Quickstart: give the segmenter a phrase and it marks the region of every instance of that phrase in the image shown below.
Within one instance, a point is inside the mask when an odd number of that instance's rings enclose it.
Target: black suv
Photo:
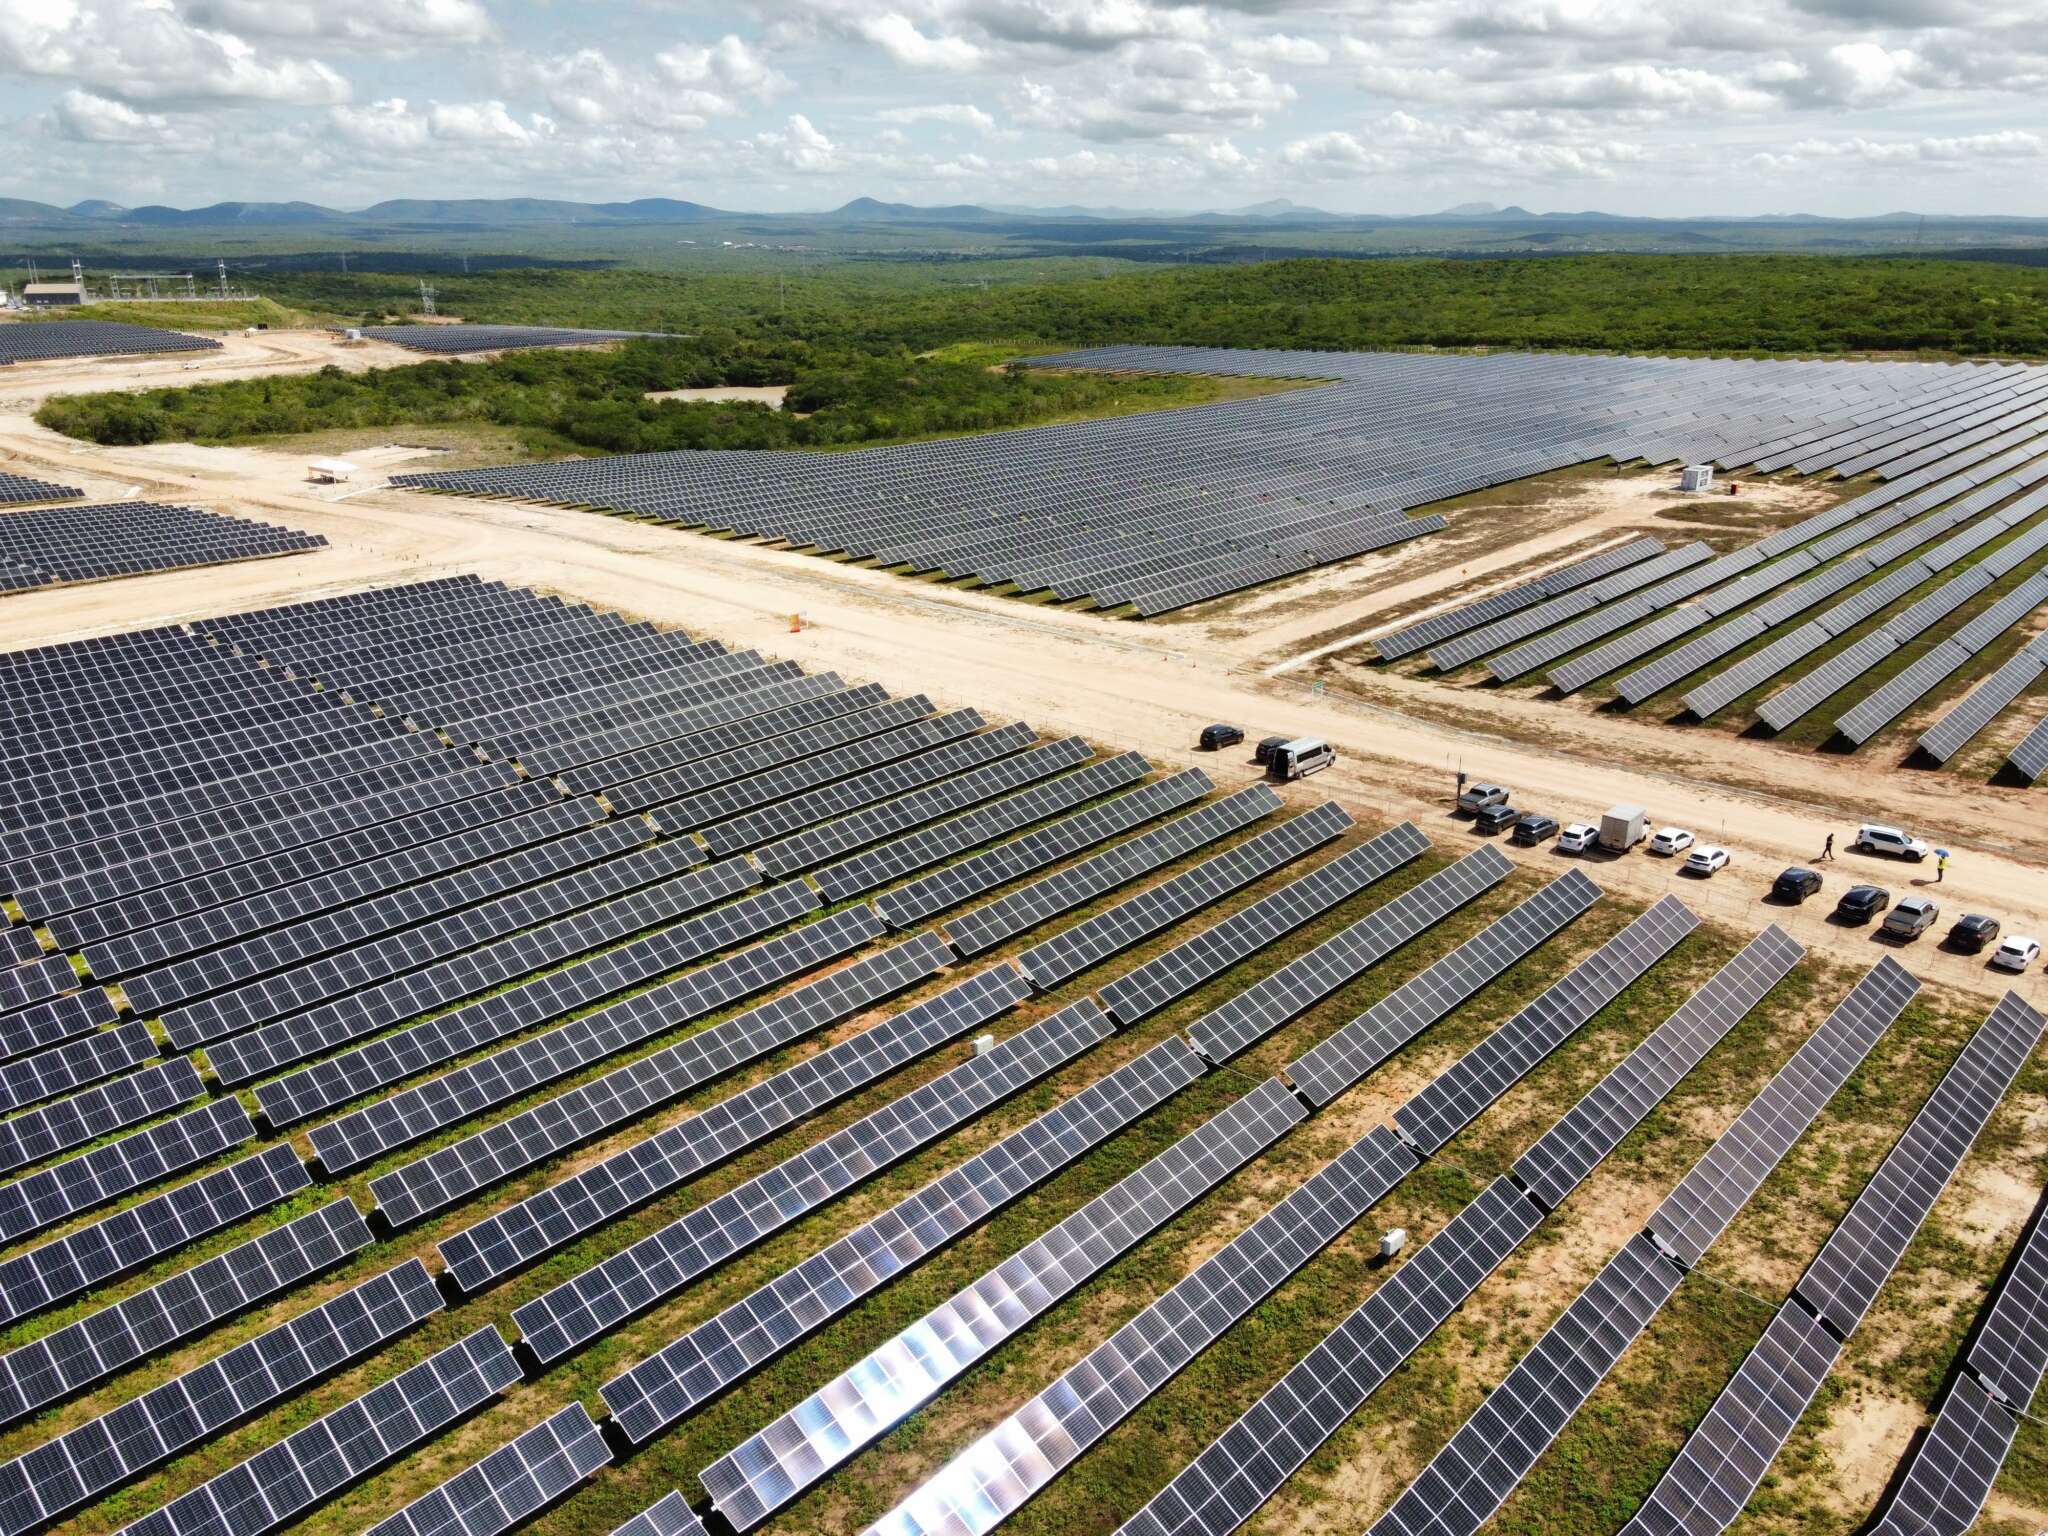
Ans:
[[[1890,906],[1891,899],[1888,890],[1870,885],[1858,885],[1845,892],[1835,908],[1835,916],[1846,924],[1859,924],[1867,922]]]
[[[1241,728],[1230,724],[1218,723],[1205,727],[1200,734],[1200,747],[1204,750],[1215,751],[1244,742],[1245,734]]]
[[[1261,764],[1270,763],[1276,749],[1294,738],[1282,735],[1276,735],[1261,739],[1255,750],[1255,761]]]
[[[1536,846],[1556,836],[1559,830],[1559,825],[1556,820],[1544,815],[1532,812],[1522,814],[1514,825],[1511,835],[1511,842],[1523,846]]]
[[[1474,820],[1474,829],[1479,832],[1493,834],[1513,826],[1519,821],[1521,813],[1504,804],[1497,804],[1483,808],[1476,813]]]
[[[1783,871],[1775,880],[1769,894],[1771,899],[1784,904],[1797,905],[1820,891],[1823,882],[1819,873],[1809,868],[1791,867]]]
[[[2001,936],[2002,928],[1998,920],[1987,916],[1970,914],[1962,917],[1951,927],[1945,943],[1953,950],[1965,954],[1976,954]]]

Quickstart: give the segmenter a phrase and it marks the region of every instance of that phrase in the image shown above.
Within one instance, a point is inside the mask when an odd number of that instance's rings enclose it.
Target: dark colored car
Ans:
[[[1556,836],[1560,825],[1552,818],[1536,813],[1523,813],[1514,825],[1511,835],[1511,841],[1522,846],[1535,846]]]
[[[2002,928],[1998,920],[1984,915],[1966,914],[1953,925],[1946,938],[1947,946],[1961,954],[1979,954],[1987,945],[2001,936]]]
[[[1819,873],[1809,868],[1791,867],[1783,871],[1775,880],[1769,894],[1771,899],[1780,903],[1797,905],[1819,892],[1822,886],[1822,879]]]
[[[1244,742],[1245,734],[1241,728],[1230,724],[1216,723],[1205,727],[1200,734],[1200,745],[1203,750],[1215,751]]]
[[[1282,735],[1276,735],[1261,739],[1255,750],[1255,760],[1261,764],[1269,764],[1276,749],[1294,738]]]
[[[1858,885],[1845,892],[1835,908],[1835,916],[1846,923],[1859,924],[1867,922],[1889,907],[1891,899],[1888,890],[1870,885]]]
[[[1505,805],[1492,805],[1478,811],[1474,819],[1475,830],[1484,833],[1497,833],[1515,825],[1520,819],[1520,813]]]

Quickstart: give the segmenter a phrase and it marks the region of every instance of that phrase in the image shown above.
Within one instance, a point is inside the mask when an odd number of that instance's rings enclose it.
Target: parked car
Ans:
[[[1458,796],[1458,808],[1466,813],[1475,814],[1490,807],[1507,805],[1511,791],[1499,785],[1481,783],[1467,786]]]
[[[1993,954],[1989,963],[2003,970],[2015,972],[2023,971],[2038,959],[2040,952],[2040,944],[2028,938],[2015,935],[2004,940]]]
[[[1966,914],[1953,925],[1945,940],[1951,949],[1964,954],[1975,954],[1981,952],[1987,944],[1999,938],[2002,930],[1999,920],[1983,915]]]
[[[1245,734],[1242,728],[1230,724],[1216,723],[1205,727],[1200,734],[1200,746],[1203,750],[1216,751],[1244,742]]]
[[[1659,830],[1650,840],[1650,852],[1673,857],[1691,847],[1695,841],[1694,833],[1680,827],[1666,827]]]
[[[1497,833],[1513,826],[1518,822],[1520,814],[1507,805],[1498,804],[1488,806],[1478,811],[1474,818],[1474,830],[1485,833]]]
[[[1770,899],[1779,903],[1798,905],[1822,889],[1822,879],[1818,872],[1808,868],[1795,866],[1785,869],[1775,880],[1769,894]]]
[[[1915,939],[1934,925],[1939,916],[1939,907],[1929,899],[1919,896],[1908,896],[1901,899],[1885,918],[1881,928],[1884,933],[1908,941]]]
[[[1698,845],[1692,850],[1683,867],[1684,872],[1707,878],[1728,865],[1730,856],[1726,849],[1713,845]]]
[[[1282,781],[1300,779],[1330,766],[1335,762],[1335,750],[1322,738],[1302,737],[1283,742],[1273,748],[1266,764],[1269,776]]]
[[[1560,853],[1581,854],[1592,848],[1598,839],[1600,829],[1584,823],[1573,823],[1565,826],[1558,836],[1557,848]]]
[[[1898,828],[1876,824],[1863,824],[1850,847],[1855,851],[1903,858],[1916,863],[1925,859],[1932,850],[1927,843]]]
[[[1869,885],[1857,885],[1846,891],[1838,901],[1834,915],[1845,923],[1856,924],[1867,922],[1890,906],[1890,893],[1882,888]]]
[[[1283,735],[1274,735],[1262,739],[1255,749],[1255,760],[1260,764],[1269,764],[1275,751],[1294,738]]]
[[[1511,833],[1511,841],[1520,846],[1535,846],[1558,835],[1559,825],[1555,819],[1541,814],[1531,812],[1522,814],[1516,822]]]

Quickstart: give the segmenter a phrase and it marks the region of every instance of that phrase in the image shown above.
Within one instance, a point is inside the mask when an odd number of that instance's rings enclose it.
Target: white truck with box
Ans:
[[[1647,835],[1647,813],[1642,807],[1630,805],[1618,805],[1611,808],[1602,816],[1598,837],[1599,847],[1615,853],[1625,853]]]

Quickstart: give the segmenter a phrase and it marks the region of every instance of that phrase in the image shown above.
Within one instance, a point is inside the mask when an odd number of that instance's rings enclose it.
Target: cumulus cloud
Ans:
[[[1261,36],[1240,38],[1233,42],[1232,51],[1240,57],[1271,64],[1305,67],[1321,66],[1330,62],[1331,52],[1325,44],[1309,37],[1273,32]]]
[[[265,53],[237,34],[198,26],[181,15],[169,0],[49,0],[45,3],[12,3],[0,5],[0,73],[65,80],[111,97],[143,102],[226,100],[321,105],[348,100],[350,87],[340,74],[322,62]]]
[[[184,12],[195,24],[244,36],[308,42],[338,42],[356,50],[403,51],[427,45],[476,42],[494,35],[490,17],[481,0],[306,0],[195,0]]]
[[[857,29],[862,37],[879,48],[897,63],[915,69],[962,70],[972,68],[981,61],[983,54],[979,47],[961,37],[927,34],[900,12],[892,12],[862,20]]]
[[[82,143],[173,147],[182,137],[165,115],[141,112],[128,105],[73,88],[59,98],[52,112],[53,125],[60,136]]]
[[[901,124],[927,122],[940,122],[973,129],[985,133],[993,131],[996,125],[994,117],[979,107],[964,103],[935,103],[922,105],[888,108],[876,114],[880,121]]]

